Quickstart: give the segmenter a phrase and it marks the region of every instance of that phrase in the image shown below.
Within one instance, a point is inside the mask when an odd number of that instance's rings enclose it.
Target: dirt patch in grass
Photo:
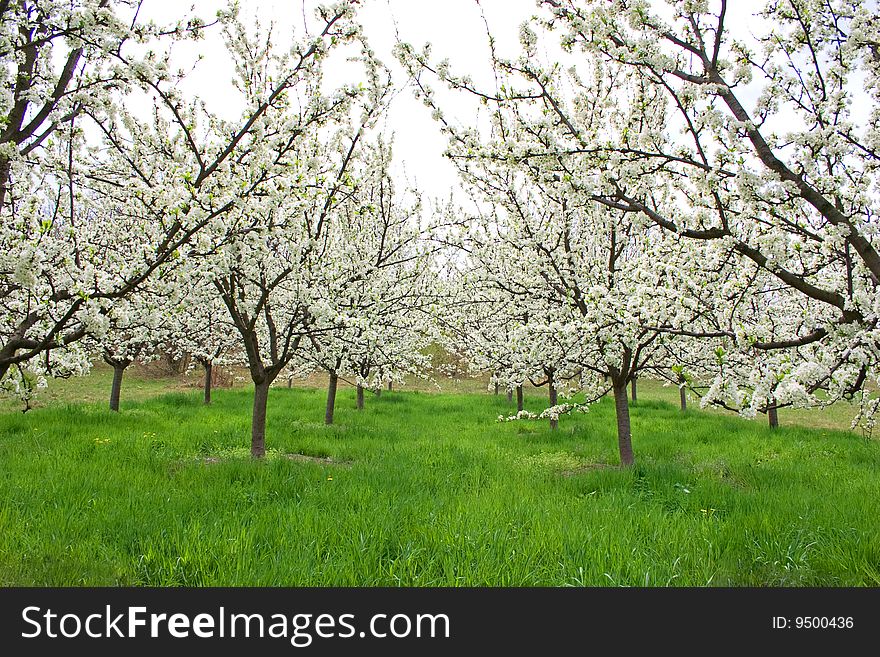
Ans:
[[[282,458],[293,461],[323,465],[329,465],[337,467],[350,467],[352,462],[348,460],[339,460],[329,456],[323,457],[308,455],[297,453],[287,453],[274,456],[277,458]],[[199,459],[201,463],[207,465],[218,464],[226,460],[220,456],[204,456]]]
[[[559,474],[564,477],[571,477],[598,470],[611,469],[616,469],[620,466],[604,463],[589,463],[591,464],[586,464],[574,469],[561,471]]]
[[[330,465],[342,467],[351,467],[351,461],[343,460],[337,460],[330,457],[320,457],[294,453],[289,453],[284,455],[287,459],[300,462],[305,462],[326,465]]]

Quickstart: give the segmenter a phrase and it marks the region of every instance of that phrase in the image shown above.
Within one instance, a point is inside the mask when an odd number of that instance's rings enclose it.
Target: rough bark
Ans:
[[[251,455],[255,458],[263,458],[265,455],[265,436],[268,395],[270,384],[270,380],[266,379],[261,382],[255,382],[254,398],[252,418],[252,432]]]
[[[770,429],[775,429],[779,427],[777,407],[771,405],[767,412]]]
[[[524,401],[523,386],[521,385],[516,387],[517,409],[518,413],[524,409]]]
[[[204,404],[211,404],[212,380],[213,364],[210,362],[205,362],[204,365],[205,372],[204,387]]]
[[[2,210],[6,202],[6,197],[10,179],[11,163],[8,157],[2,157],[0,160],[0,210]]]
[[[338,386],[338,374],[335,372],[330,372],[326,405],[325,416],[325,425],[332,425],[333,423],[337,390]]]
[[[684,376],[680,374],[678,380],[679,384],[680,398],[680,407],[682,411],[687,411],[687,401],[685,384],[685,380]]]
[[[124,372],[127,366],[127,364],[118,363],[113,365],[114,371],[109,406],[111,411],[118,412],[120,403],[121,388]]]
[[[115,412],[119,411],[122,381],[125,369],[134,361],[129,358],[116,358],[112,357],[105,352],[103,358],[104,362],[113,367],[114,371],[109,403],[110,410]]]
[[[633,402],[638,402],[637,391],[637,378],[633,376],[631,383],[631,397]]]
[[[626,382],[616,383],[613,388],[614,393],[618,435],[618,440],[620,459],[622,466],[631,466],[634,461],[631,439],[631,429]]]
[[[364,389],[362,385],[358,385],[356,391],[357,406],[357,410],[364,410]]]

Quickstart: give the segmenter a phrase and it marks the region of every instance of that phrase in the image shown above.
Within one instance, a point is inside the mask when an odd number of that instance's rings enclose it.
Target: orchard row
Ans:
[[[428,203],[396,173],[391,136],[379,129],[396,92],[390,68],[371,49],[352,0],[316,8],[310,29],[288,44],[242,19],[234,5],[209,22],[188,15],[169,27],[143,21],[129,2],[30,0],[0,5],[3,95],[0,101],[0,380],[26,399],[46,377],[83,374],[97,355],[115,368],[111,407],[117,410],[124,368],[162,353],[188,354],[206,370],[206,402],[215,365],[244,364],[254,384],[251,452],[263,456],[268,388],[278,379],[320,369],[329,374],[326,422],[331,422],[339,378],[373,389],[431,370],[425,348],[437,343],[521,398],[523,384],[547,385],[549,421],[614,394],[621,463],[633,463],[627,393],[641,376],[666,379],[703,400],[751,416],[791,405],[811,407],[858,396],[861,422],[871,428],[878,401],[868,392],[880,373],[878,214],[880,23],[866,4],[853,0],[772,2],[753,17],[725,2],[677,2],[670,8],[619,0],[545,0],[519,31],[520,55],[507,59],[491,48],[492,86],[480,85],[425,49],[398,43],[397,62],[449,141],[446,154],[458,167],[467,202]],[[185,92],[174,49],[220,32],[229,54],[240,113],[237,119]],[[475,105],[471,117],[454,116],[453,96]],[[351,79],[335,85],[342,61]]]

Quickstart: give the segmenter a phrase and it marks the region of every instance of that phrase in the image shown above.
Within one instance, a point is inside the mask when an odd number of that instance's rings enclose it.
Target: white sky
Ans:
[[[395,45],[395,28],[400,39],[420,48],[428,41],[433,45],[432,53],[437,60],[449,58],[453,72],[470,74],[478,82],[489,87],[493,80],[489,57],[489,45],[480,7],[475,0],[369,0],[358,16],[379,57],[397,72],[399,82],[404,83],[407,77],[390,52]],[[426,200],[448,198],[450,191],[458,186],[458,177],[454,165],[442,157],[446,143],[428,109],[408,89],[396,97],[386,121],[388,130],[395,132],[395,156],[411,181],[424,191]],[[493,34],[499,41],[498,48],[512,52],[518,45],[518,26],[536,11],[535,0],[482,0],[482,10]],[[452,103],[452,116],[467,122],[473,111],[472,100],[453,93],[445,98]]]
[[[489,60],[489,49],[483,14],[496,41],[496,49],[501,56],[515,57],[519,53],[518,34],[520,24],[534,14],[541,13],[533,0],[433,0],[364,0],[357,16],[375,52],[393,72],[398,87],[406,83],[406,75],[392,54],[396,36],[420,49],[427,42],[432,43],[432,60],[449,59],[454,74],[469,74],[481,88],[492,88],[494,81]],[[422,190],[426,201],[446,199],[459,186],[455,167],[442,156],[446,143],[428,109],[413,97],[411,90],[405,89],[397,93],[384,124],[385,132],[395,134],[395,157],[398,174],[405,173],[410,183]],[[207,39],[177,48],[175,63],[188,69],[199,55],[203,58],[186,81],[186,91],[205,100],[210,111],[235,118],[239,112],[230,85],[232,74],[231,61],[222,44],[220,31],[215,29]],[[285,46],[291,33],[302,36],[304,16],[312,16],[317,0],[240,0],[243,19],[250,22],[257,18],[265,28],[271,21],[279,44]],[[168,24],[188,13],[192,3],[196,14],[208,20],[228,4],[225,0],[146,0],[140,16]],[[754,24],[753,14],[764,4],[762,0],[739,0],[730,3],[727,16],[727,29],[741,39]],[[434,84],[448,118],[466,123],[473,122],[475,102],[465,94],[444,94],[440,85]],[[668,8],[663,0],[654,0],[655,9],[662,11]],[[754,100],[753,91],[741,90],[746,101]],[[329,69],[328,76],[332,79],[335,71]]]
[[[376,54],[394,73],[395,82],[401,87],[406,81],[406,75],[391,53],[397,36],[420,49],[427,41],[433,45],[432,55],[437,59],[449,58],[453,72],[471,75],[478,83],[491,84],[493,79],[489,62],[489,47],[480,7],[475,0],[366,0],[358,12],[358,18]],[[447,198],[458,182],[455,167],[441,156],[447,143],[426,107],[407,88],[397,93],[384,123],[385,132],[395,134],[395,159],[399,173],[405,173],[409,181],[423,191],[426,200]],[[177,46],[175,63],[188,69],[199,54],[202,58],[188,78],[187,91],[202,98],[210,110],[234,118],[238,111],[230,100],[231,64],[221,43],[219,29],[213,35],[192,45]],[[535,0],[482,0],[482,9],[502,54],[516,54],[519,25],[537,11]],[[242,18],[249,21],[256,15],[264,28],[271,21],[280,42],[285,43],[292,29],[298,35],[302,35],[304,0],[241,0]],[[208,20],[228,4],[223,0],[192,0],[182,3],[172,0],[147,0],[141,12],[141,18],[154,19],[160,24],[173,22],[193,5],[196,14]],[[458,94],[449,96],[453,104],[452,115],[466,121],[473,111],[472,101]],[[306,12],[311,18],[315,0],[306,0]]]

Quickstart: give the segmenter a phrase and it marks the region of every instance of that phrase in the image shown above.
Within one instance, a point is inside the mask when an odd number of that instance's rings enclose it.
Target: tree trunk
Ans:
[[[551,406],[557,406],[558,397],[557,390],[551,377],[549,385],[549,400]],[[550,426],[551,430],[556,430],[558,426],[558,419],[554,418],[550,418]]]
[[[204,404],[211,404],[212,380],[213,364],[210,362],[205,362],[204,365],[205,372],[204,389]]]
[[[388,390],[389,392],[393,391],[393,382],[389,380],[388,383]]]
[[[508,387],[507,394],[507,401],[508,403],[512,403],[513,397],[513,390],[509,388]]]
[[[523,386],[519,385],[516,389],[517,408],[518,413],[524,409],[524,401]]]
[[[8,157],[2,157],[0,160],[0,212],[5,205],[8,187],[10,182],[11,162]]]
[[[687,411],[687,400],[686,395],[685,380],[683,375],[679,375],[680,406],[682,411]]]
[[[330,372],[325,414],[325,425],[333,425],[336,396],[338,383],[338,374],[335,372]]]
[[[362,385],[358,385],[356,390],[357,404],[357,410],[364,410],[364,389]]]
[[[499,394],[499,383],[497,382],[495,382],[494,387],[494,394],[497,395]]]
[[[287,387],[288,389],[292,388],[292,377],[288,377],[287,382]]]
[[[631,429],[628,402],[626,384],[615,384],[613,389],[614,393],[619,445],[620,461],[623,466],[631,466],[634,461],[631,440]]]
[[[768,408],[767,414],[769,422],[769,426],[771,429],[775,429],[779,427],[778,418],[778,414],[777,409],[774,405]]]
[[[637,402],[638,399],[637,394],[637,378],[633,376],[631,383],[631,397],[633,402]]]
[[[270,381],[268,378],[261,383],[255,383],[254,397],[252,419],[252,436],[251,453],[253,458],[263,458],[265,455],[265,438],[267,406]]]
[[[124,372],[127,366],[127,364],[118,363],[113,365],[114,371],[109,405],[111,411],[118,412],[119,410],[121,388]]]

